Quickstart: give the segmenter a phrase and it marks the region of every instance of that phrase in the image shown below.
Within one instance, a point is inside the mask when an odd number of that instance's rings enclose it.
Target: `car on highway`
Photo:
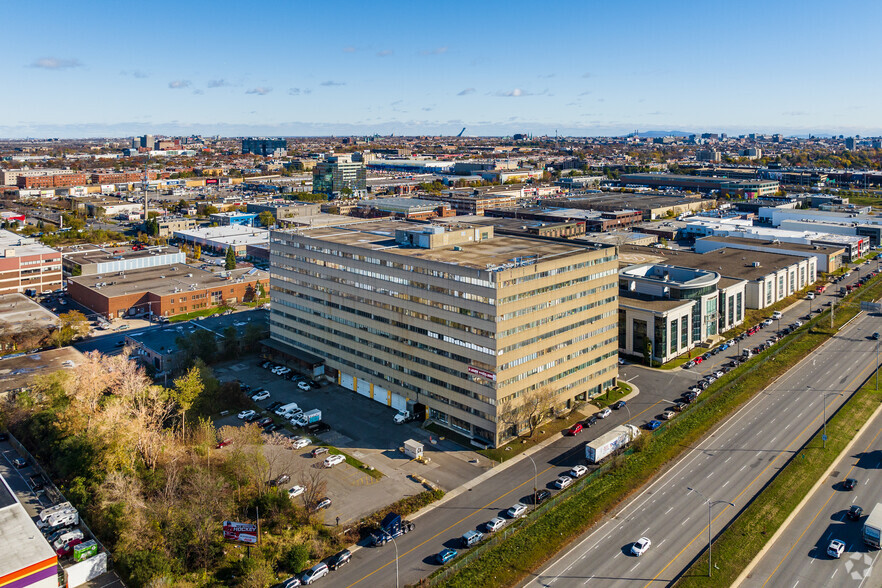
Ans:
[[[495,517],[483,525],[486,532],[491,533],[497,531],[505,525],[505,519],[499,517]]]
[[[829,557],[836,559],[840,558],[845,549],[845,543],[838,539],[833,539],[829,544],[826,552]]]
[[[857,505],[852,505],[847,513],[847,516],[850,520],[855,521],[859,520],[861,517],[863,512],[861,507]]]
[[[661,425],[661,422],[657,420],[653,419],[646,423],[644,426],[645,429],[651,431],[658,429]]]
[[[573,483],[573,479],[566,475],[562,475],[555,480],[554,485],[557,489],[563,489],[569,487]]]
[[[618,410],[625,407],[627,403],[623,400],[619,400],[611,405],[611,409]]]
[[[651,546],[651,541],[646,537],[642,537],[632,545],[631,550],[631,554],[638,557],[644,554]]]
[[[567,477],[568,476],[575,479],[579,478],[587,473],[588,471],[587,467],[583,465],[576,465],[567,473]]]
[[[599,418],[602,419],[606,418],[612,414],[612,412],[610,408],[606,407],[594,414]]]
[[[254,401],[261,401],[270,398],[270,392],[266,390],[257,390],[250,398]]]
[[[441,565],[445,564],[450,561],[454,559],[457,555],[457,551],[449,548],[445,548],[437,554],[435,558],[437,563]]]
[[[517,518],[525,514],[528,508],[524,503],[518,502],[513,505],[506,511],[506,515],[510,518]]]
[[[330,468],[345,461],[345,456],[338,454],[333,454],[335,455],[330,455],[324,460],[323,465],[326,468]]]
[[[857,480],[853,478],[848,478],[842,482],[842,486],[843,490],[850,491],[854,489],[857,485]]]
[[[302,437],[297,437],[293,439],[292,438],[291,443],[292,449],[299,449],[307,447],[310,443],[309,439]]]
[[[288,491],[288,496],[292,499],[304,493],[305,489],[304,486],[296,485],[291,487]]]
[[[576,423],[570,427],[567,431],[568,436],[574,436],[583,431],[583,425],[580,423]]]
[[[328,564],[331,570],[337,570],[342,566],[350,562],[352,554],[350,550],[345,549],[332,556],[328,562]]]
[[[237,416],[240,420],[244,420],[251,416],[256,415],[256,412],[253,410],[245,410],[238,413]]]

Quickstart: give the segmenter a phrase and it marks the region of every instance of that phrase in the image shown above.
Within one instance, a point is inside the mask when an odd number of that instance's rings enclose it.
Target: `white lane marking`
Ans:
[[[743,471],[747,466],[745,465],[743,466],[739,469],[739,472]]]
[[[667,515],[673,508],[673,506],[666,510],[664,514]]]
[[[681,524],[681,526],[686,524],[688,522],[689,518],[687,516],[686,520],[685,518]]]
[[[638,563],[633,566],[630,570],[632,572],[634,571],[639,564],[639,560]]]
[[[720,487],[723,488],[727,485],[729,484],[729,480],[728,480]]]

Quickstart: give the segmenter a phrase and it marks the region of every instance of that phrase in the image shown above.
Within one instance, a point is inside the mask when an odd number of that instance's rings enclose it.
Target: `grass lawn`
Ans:
[[[590,402],[600,408],[608,406],[618,401],[632,392],[632,387],[627,383],[620,381],[617,387],[607,391],[607,393],[598,396],[592,399]]]
[[[477,450],[478,453],[494,461],[500,463],[515,456],[528,449],[532,448],[553,436],[560,436],[562,431],[568,428],[578,421],[583,420],[586,414],[594,413],[589,404],[581,407],[573,410],[565,418],[555,418],[537,426],[533,436],[529,438],[523,437],[513,440],[501,447]]]
[[[675,369],[673,368],[679,367],[688,362],[693,356],[700,355],[698,347],[690,352],[685,353],[674,359],[662,365],[659,369],[666,370]]]
[[[346,463],[378,480],[382,478],[383,474],[378,470],[371,468],[369,469],[364,463],[341,450],[330,445],[320,444],[329,448],[329,454],[334,455],[344,455]]]
[[[860,301],[877,299],[882,294],[882,279],[877,278],[847,298],[847,303],[839,307],[832,328],[822,326],[830,322],[828,309],[770,349],[761,353],[713,383],[702,396],[675,419],[665,423],[654,433],[645,433],[626,455],[614,457],[601,474],[586,479],[562,500],[535,517],[528,516],[515,532],[472,549],[466,556],[430,576],[428,585],[450,587],[491,587],[516,585],[547,560],[647,483],[668,463],[698,442],[717,424],[791,368],[825,341],[858,312]],[[715,585],[728,585],[715,577]]]
[[[201,317],[206,317],[221,313],[231,309],[227,307],[213,307],[199,310],[184,314],[174,316],[169,318],[169,322],[173,323],[186,321]]]

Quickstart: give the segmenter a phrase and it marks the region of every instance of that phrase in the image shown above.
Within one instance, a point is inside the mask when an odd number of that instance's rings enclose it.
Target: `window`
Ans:
[[[675,318],[670,324],[670,353],[674,355],[677,351],[678,335],[678,319]]]
[[[656,317],[654,321],[654,342],[652,352],[652,357],[664,357],[667,346],[667,325],[664,319]]]
[[[633,345],[632,350],[636,353],[643,354],[646,348],[647,338],[647,322],[642,320],[634,319],[633,322]]]
[[[743,320],[742,307],[742,292],[738,292],[736,298],[736,320],[740,321]]]
[[[688,336],[688,328],[689,316],[684,316],[680,318],[681,323],[680,327],[681,339],[681,348],[685,348],[689,345]]]

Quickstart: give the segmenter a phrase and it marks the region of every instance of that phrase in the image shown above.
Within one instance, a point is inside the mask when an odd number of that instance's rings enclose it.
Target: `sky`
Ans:
[[[882,2],[794,0],[719,2],[683,0],[529,1],[289,1],[237,2],[189,0],[143,2],[63,1],[11,2],[4,6],[3,64],[7,73],[0,97],[0,137],[123,137],[143,134],[268,135],[455,135],[465,126],[465,136],[500,136],[523,132],[539,135],[595,136],[654,130],[697,132],[881,135],[882,47],[876,30],[882,16]]]

